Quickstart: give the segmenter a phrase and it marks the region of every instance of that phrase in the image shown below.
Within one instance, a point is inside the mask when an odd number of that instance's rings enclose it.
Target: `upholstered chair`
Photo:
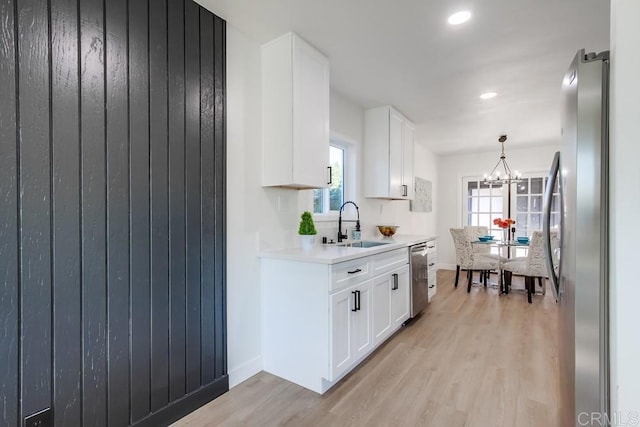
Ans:
[[[500,261],[492,257],[482,254],[474,254],[473,246],[468,238],[467,232],[462,228],[450,228],[450,232],[452,236],[456,253],[456,263],[457,261],[455,287],[457,287],[460,269],[466,269],[468,282],[467,293],[471,290],[473,271],[478,271],[499,270],[500,266]]]
[[[489,231],[488,227],[484,226],[465,226],[464,229],[470,242],[478,241],[479,237],[488,235]],[[472,244],[474,254],[484,255],[495,259],[502,263],[507,261],[507,258],[501,256],[497,254],[491,254],[491,247],[487,244]],[[490,271],[485,271],[480,273],[482,274],[481,281],[487,282]]]
[[[512,274],[524,275],[527,293],[528,303],[532,303],[532,295],[535,290],[535,279],[537,278],[544,291],[547,286],[543,286],[543,282],[549,275],[545,259],[543,240],[544,236],[542,231],[534,231],[530,240],[528,253],[526,257],[516,257],[502,264],[502,268],[505,273],[505,289],[509,290],[512,280]],[[558,232],[551,230],[551,243],[552,253],[558,248],[559,244]]]

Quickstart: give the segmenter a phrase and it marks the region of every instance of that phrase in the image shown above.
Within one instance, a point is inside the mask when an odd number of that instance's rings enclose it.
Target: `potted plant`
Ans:
[[[315,241],[315,236],[317,233],[312,217],[312,215],[309,211],[305,211],[301,216],[301,220],[298,232],[301,237],[301,244],[303,249],[307,250],[312,249]]]

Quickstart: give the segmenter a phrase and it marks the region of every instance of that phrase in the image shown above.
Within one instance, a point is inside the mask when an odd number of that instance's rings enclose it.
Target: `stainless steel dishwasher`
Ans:
[[[411,319],[419,314],[426,306],[428,302],[428,269],[427,242],[423,242],[410,247],[410,265],[412,289],[411,292]]]

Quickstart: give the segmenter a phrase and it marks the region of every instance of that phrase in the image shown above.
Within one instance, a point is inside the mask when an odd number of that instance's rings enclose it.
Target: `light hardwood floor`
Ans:
[[[528,304],[524,292],[515,292],[499,297],[497,289],[474,287],[469,295],[462,281],[457,289],[453,288],[454,272],[441,269],[438,273],[438,294],[422,315],[403,328],[343,380],[322,396],[274,376],[263,372],[253,377],[173,425],[182,426],[414,426],[555,426],[557,417],[558,382],[557,309],[551,294],[534,296],[533,304]],[[521,286],[514,277],[514,287]]]

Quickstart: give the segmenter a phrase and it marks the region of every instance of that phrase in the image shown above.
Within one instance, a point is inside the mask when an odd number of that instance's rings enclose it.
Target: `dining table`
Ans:
[[[499,248],[500,254],[506,247],[507,251],[507,259],[511,259],[512,248],[529,248],[530,240],[525,241],[511,240],[506,241],[504,240],[499,240],[491,239],[489,240],[475,240],[471,241],[472,245],[478,244],[482,245],[486,245],[491,247],[495,247]],[[500,264],[499,278],[499,282],[500,294],[508,293],[503,278],[502,264]]]

